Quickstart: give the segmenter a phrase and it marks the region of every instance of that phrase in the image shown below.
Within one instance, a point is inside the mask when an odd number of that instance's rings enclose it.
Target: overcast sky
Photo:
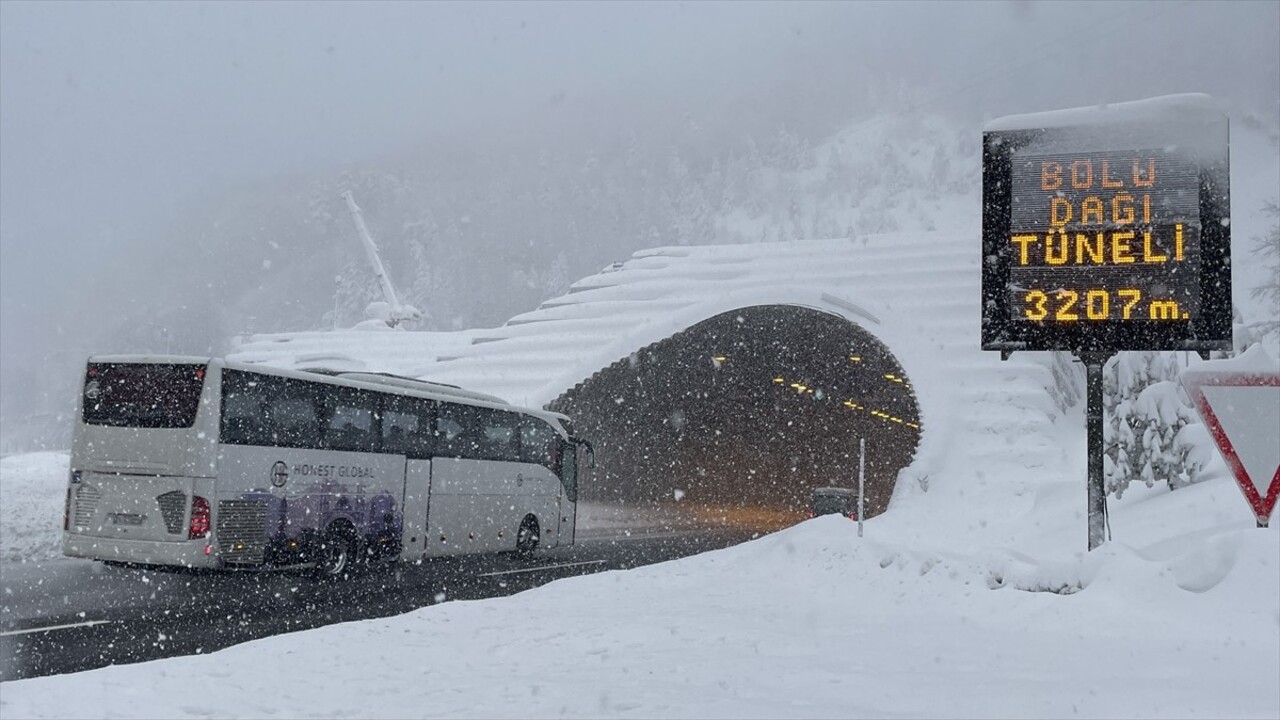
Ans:
[[[1256,103],[1274,115],[1279,80],[1280,3],[856,3],[553,3],[23,2],[0,1],[0,347],[7,362],[76,346],[49,333],[48,323],[93,305],[77,293],[109,259],[128,258],[132,239],[173,222],[194,204],[241,184],[351,166],[446,132],[468,134],[478,142],[540,122],[614,123],[625,113],[709,112],[741,95],[787,83],[836,88],[870,72],[900,76],[931,97],[976,114],[1022,112],[1199,90]]]
[[[5,3],[0,3],[0,250],[3,254],[3,331],[7,340],[64,288],[60,282],[90,272],[105,257],[122,253],[135,235],[166,224],[186,206],[236,183],[248,183],[283,174],[342,167],[441,132],[478,127],[515,127],[559,97],[613,93],[614,87],[672,78],[712,83],[733,62],[751,65],[751,53],[790,16],[802,22],[815,8],[791,9],[776,5],[470,4],[354,3]]]

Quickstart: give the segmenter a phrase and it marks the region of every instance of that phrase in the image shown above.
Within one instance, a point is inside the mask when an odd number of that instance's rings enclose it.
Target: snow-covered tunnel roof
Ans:
[[[646,250],[573,284],[569,292],[492,329],[442,333],[345,331],[258,335],[241,344],[233,359],[290,367],[322,366],[406,374],[493,394],[520,405],[543,406],[598,371],[644,347],[722,313],[744,307],[770,305],[803,306],[836,315],[860,326],[887,346],[908,375],[918,400],[923,436],[910,472],[920,478],[947,464],[950,453],[989,455],[993,460],[1040,464],[1052,436],[1047,430],[1056,411],[1048,391],[1053,377],[1041,358],[1023,354],[1003,363],[997,354],[979,350],[980,286],[978,239],[962,233],[911,233],[833,240],[722,246],[664,247]]]

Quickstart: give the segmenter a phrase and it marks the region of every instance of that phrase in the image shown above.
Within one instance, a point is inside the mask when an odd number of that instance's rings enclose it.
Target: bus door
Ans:
[[[589,442],[572,436],[564,446],[564,455],[562,463],[562,473],[564,493],[561,500],[561,536],[563,544],[571,544],[575,541],[576,525],[576,511],[580,496],[580,489],[587,475],[584,469],[596,467],[594,446]]]
[[[578,447],[576,442],[570,441],[563,443],[561,459],[561,479],[563,490],[560,496],[560,512],[559,541],[561,545],[570,545],[574,543],[576,528],[576,507],[578,495],[578,482],[579,472]]]
[[[427,551],[428,523],[431,494],[434,402],[417,398],[385,398],[381,419],[382,445],[384,452],[397,453],[404,465],[402,500],[401,558],[407,560],[418,560]]]
[[[402,534],[402,559],[415,560],[421,558],[427,550],[428,522],[430,507],[432,462],[428,459],[417,459],[411,458],[406,460],[404,492],[404,522]]]

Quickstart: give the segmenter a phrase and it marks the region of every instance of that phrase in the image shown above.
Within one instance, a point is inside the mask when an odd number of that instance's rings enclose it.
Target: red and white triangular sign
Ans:
[[[1209,362],[1183,372],[1181,380],[1261,526],[1265,526],[1280,494],[1280,369],[1263,354],[1247,353],[1236,360]]]

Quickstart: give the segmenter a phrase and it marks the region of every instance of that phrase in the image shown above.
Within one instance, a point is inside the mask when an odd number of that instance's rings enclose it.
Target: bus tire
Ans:
[[[538,546],[540,535],[540,529],[537,519],[532,515],[527,515],[523,520],[517,533],[516,554],[522,557],[530,557]]]
[[[316,578],[327,580],[340,580],[349,578],[353,573],[358,556],[355,534],[350,528],[341,525],[331,527],[319,540],[316,547],[317,559],[313,572]]]

